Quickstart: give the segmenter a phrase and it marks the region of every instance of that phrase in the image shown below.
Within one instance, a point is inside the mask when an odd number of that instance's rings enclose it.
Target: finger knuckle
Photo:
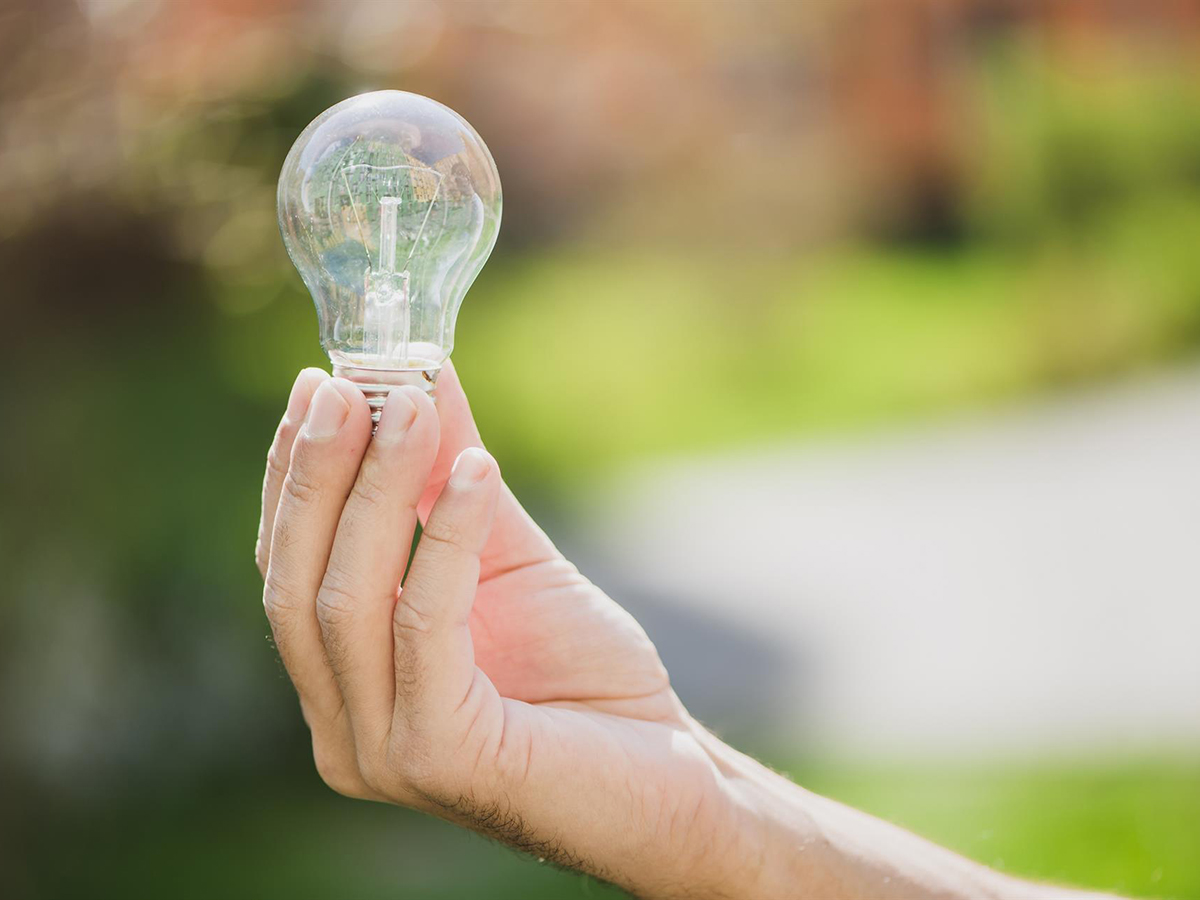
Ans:
[[[265,613],[273,628],[278,629],[285,627],[292,612],[292,607],[286,595],[280,591],[273,579],[268,578],[264,586],[263,603]]]
[[[283,488],[284,494],[297,503],[303,505],[312,505],[319,499],[322,493],[322,487],[319,480],[311,476],[307,469],[301,466],[296,466],[289,469],[285,478]]]
[[[398,786],[403,784],[384,756],[375,753],[359,751],[357,759],[357,766],[364,785],[370,790],[381,795],[390,796],[396,793]]]
[[[414,653],[397,652],[394,666],[396,690],[398,697],[406,700],[420,696],[421,687],[424,680],[424,669],[422,663]],[[409,636],[397,637],[398,642]]]
[[[387,746],[374,763],[373,778],[382,779],[388,795],[408,797],[406,803],[420,808],[431,802],[438,805],[477,782],[465,763],[466,755],[462,751],[461,740],[424,716],[418,715],[394,732]]]
[[[430,753],[415,744],[411,743],[407,747],[390,755],[385,764],[387,770],[407,791],[426,798],[432,798],[440,795],[445,790],[438,768],[430,763]]]
[[[358,504],[369,508],[385,506],[390,493],[386,477],[377,464],[369,461],[362,466],[352,491],[352,497]]]
[[[269,561],[269,543],[261,534],[256,541],[255,550],[255,558],[256,564],[261,576],[265,579],[267,573]]]
[[[276,478],[281,479],[286,476],[289,466],[289,461],[284,455],[280,446],[280,441],[277,439],[272,445],[267,453],[266,462],[266,470],[269,478]]]
[[[438,549],[452,551],[458,551],[463,549],[465,545],[465,534],[463,528],[452,520],[444,519],[430,520],[423,531],[421,537],[422,541],[428,539],[430,543],[429,549]]]
[[[404,783],[409,791],[428,800],[436,800],[442,797],[447,793],[446,786],[436,772],[429,765],[408,764],[405,768]]]
[[[318,619],[323,625],[336,627],[342,625],[353,613],[357,605],[356,593],[349,589],[339,577],[328,572],[318,592],[316,600],[316,610]]]
[[[324,741],[314,739],[313,746],[314,762],[318,775],[326,786],[340,795],[355,798],[365,798],[371,794],[356,766],[352,756],[341,752],[341,748],[331,748],[326,746]]]
[[[425,635],[433,632],[438,619],[427,611],[410,602],[403,602],[403,595],[397,605],[393,617],[393,623],[397,639],[402,639],[410,634]],[[410,585],[409,591],[415,586]]]

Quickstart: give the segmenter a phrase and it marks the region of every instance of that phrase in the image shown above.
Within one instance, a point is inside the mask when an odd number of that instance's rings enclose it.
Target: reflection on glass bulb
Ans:
[[[351,379],[364,390],[376,420],[389,388],[414,383],[431,392],[441,366],[452,350],[455,323],[462,300],[490,254],[497,238],[501,216],[501,190],[496,166],[485,144],[463,117],[431,99],[401,91],[379,91],[350,98],[321,113],[298,137],[284,163],[278,185],[278,216],[284,243],[317,307],[322,342],[337,375]]]

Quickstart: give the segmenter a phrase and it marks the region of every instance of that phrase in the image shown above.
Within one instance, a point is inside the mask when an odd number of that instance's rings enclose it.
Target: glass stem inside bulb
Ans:
[[[402,263],[402,271],[397,271],[397,255],[400,197],[383,197],[380,201],[380,226],[378,272],[372,274],[373,288],[368,294],[368,302],[375,306],[374,315],[375,325],[373,339],[375,353],[403,368],[408,365],[411,322],[409,287],[409,274],[406,268],[407,260]],[[398,333],[398,341],[393,345],[393,338]]]
[[[382,272],[391,274],[396,272],[397,239],[398,231],[398,215],[400,202],[399,198],[391,197],[383,197],[380,202],[380,235],[379,266]]]

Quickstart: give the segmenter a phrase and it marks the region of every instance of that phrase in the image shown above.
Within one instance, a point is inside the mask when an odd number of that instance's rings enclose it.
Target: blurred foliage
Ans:
[[[916,3],[738,4],[277,4],[55,2],[0,11],[5,54],[0,81],[0,262],[7,327],[0,451],[0,565],[6,574],[0,635],[0,851],[9,895],[215,896],[238,890],[253,895],[608,896],[605,887],[545,871],[483,841],[393,810],[337,800],[317,785],[294,699],[267,646],[252,556],[262,460],[296,368],[323,363],[311,305],[279,246],[273,184],[290,141],[324,107],[367,86],[405,86],[450,102],[486,135],[506,183],[505,224],[495,256],[466,300],[455,357],[488,441],[523,500],[565,518],[574,491],[592,490],[636,460],[945,413],[1104,378],[1196,352],[1200,337],[1200,85],[1195,73],[1197,27],[1184,6],[1148,2],[1128,17],[1079,4]],[[1011,871],[1152,895],[1200,894],[1198,774],[1194,766],[889,771],[805,764],[797,778]]]

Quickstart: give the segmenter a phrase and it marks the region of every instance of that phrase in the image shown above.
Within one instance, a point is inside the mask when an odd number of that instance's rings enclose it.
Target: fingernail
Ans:
[[[467,489],[481,482],[487,475],[491,467],[491,457],[484,449],[471,447],[461,452],[454,465],[449,480],[449,485],[456,489]]]
[[[418,413],[417,407],[404,389],[397,389],[390,392],[385,402],[374,438],[389,443],[399,442],[413,424]]]
[[[347,419],[350,408],[332,380],[327,380],[320,385],[314,395],[305,426],[307,435],[314,438],[322,439],[334,436]]]
[[[287,418],[294,423],[303,421],[311,402],[313,395],[312,383],[315,378],[327,375],[319,369],[306,368],[298,374],[290,393],[286,411]]]

